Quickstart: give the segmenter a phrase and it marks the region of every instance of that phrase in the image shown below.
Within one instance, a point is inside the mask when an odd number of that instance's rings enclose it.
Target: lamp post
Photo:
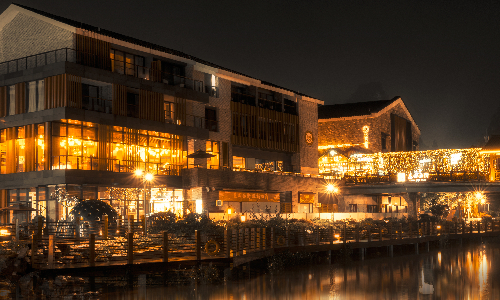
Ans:
[[[151,182],[154,178],[153,174],[149,173],[146,173],[139,169],[137,169],[134,173],[136,177],[141,178],[143,187],[143,193],[144,191],[143,198],[144,214],[145,218],[148,216],[149,212],[149,201],[147,201],[147,198],[146,185],[151,183]],[[139,212],[139,196],[137,199],[136,210],[137,219],[138,221],[140,217]]]

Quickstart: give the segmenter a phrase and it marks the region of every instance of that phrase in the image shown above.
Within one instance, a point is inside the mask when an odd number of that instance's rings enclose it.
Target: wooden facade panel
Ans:
[[[187,108],[186,104],[186,100],[187,99],[175,97],[177,98],[174,98],[174,122],[179,125],[181,124],[184,125],[186,124],[186,114]]]
[[[45,109],[50,109],[60,107],[65,107],[82,108],[82,83],[81,77],[67,74],[62,74],[54,76],[45,79],[45,88],[44,92],[45,100]]]
[[[144,119],[162,122],[164,121],[163,94],[144,90],[140,90],[139,99],[139,118]]]
[[[6,147],[7,145],[6,152],[6,174],[16,173],[16,157],[17,159],[16,147],[15,143],[17,136],[17,131],[15,127],[11,127],[6,129]]]
[[[37,134],[37,125],[33,124],[29,125],[25,125],[25,172],[37,171],[36,170],[36,140],[35,138]]]
[[[111,48],[109,42],[104,41],[94,38],[88,36],[84,36],[79,34],[75,34],[75,38],[77,54],[77,59],[78,63],[89,66],[109,70],[111,70],[111,63],[110,52]]]
[[[8,112],[8,99],[9,101],[8,94],[8,86],[4,86],[0,87],[0,117],[4,117],[7,116]]]
[[[127,96],[126,87],[122,85],[117,84],[113,84],[112,107],[112,113],[116,115],[125,116],[127,115]]]
[[[161,61],[157,60],[158,61],[153,61],[151,64],[150,75],[150,79],[151,81],[160,82],[162,81],[161,66]]]
[[[26,86],[24,82],[20,82],[22,83],[17,83],[15,86],[15,113],[18,114],[22,114],[26,112]]]
[[[231,139],[233,144],[290,152],[298,152],[298,146],[297,131],[298,129],[298,116],[296,116],[284,113],[244,104],[235,102],[231,102],[233,134]]]

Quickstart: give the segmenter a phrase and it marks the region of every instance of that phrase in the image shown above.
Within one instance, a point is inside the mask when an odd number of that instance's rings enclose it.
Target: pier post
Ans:
[[[270,245],[271,249],[275,248],[275,239],[274,228],[271,228],[271,243]]]
[[[42,239],[43,227],[43,222],[41,217],[37,217],[37,231],[36,236],[37,234],[37,240],[41,240]],[[78,223],[79,222],[79,218],[77,218]],[[80,228],[78,227],[77,227],[78,229]]]
[[[38,249],[38,242],[39,240],[37,234],[33,234],[32,236],[31,259],[31,264],[32,268],[34,268],[36,263],[36,257]]]
[[[286,234],[285,232],[286,236],[286,246],[289,247],[290,245],[290,234],[289,229],[290,228],[286,227]]]
[[[78,216],[76,216],[75,225],[75,236],[76,240],[79,240],[80,236],[80,217]],[[40,237],[41,239],[41,236]]]
[[[103,233],[103,239],[107,240],[108,238],[108,215],[104,215],[103,218],[104,225],[103,228],[104,226]]]
[[[167,231],[163,231],[163,262],[168,262],[168,233]],[[225,230],[225,234],[227,237],[227,230]]]
[[[390,221],[389,224],[389,231],[388,229],[389,233],[389,240],[392,240],[393,238],[393,228],[392,221]]]
[[[393,245],[388,246],[389,248],[389,255],[392,259],[393,255]]]
[[[363,248],[359,248],[360,252],[360,260],[363,261],[364,261],[365,255],[365,250],[367,249]]]
[[[15,221],[15,236],[16,242],[19,242],[19,219],[16,218]]]
[[[347,240],[347,233],[346,224],[344,221],[343,228],[343,243],[346,244]]]
[[[233,231],[235,235],[235,239],[236,243],[235,246],[235,250],[233,254],[233,258],[235,256],[240,256],[239,249],[240,245],[239,240],[239,229],[235,229],[237,230],[233,230]]]
[[[198,261],[201,260],[201,243],[200,232],[197,230],[195,230],[195,234],[196,248],[196,258]]]
[[[49,269],[52,269],[54,266],[54,235],[49,235],[48,253],[48,265]]]
[[[129,264],[133,264],[133,232],[129,232],[128,234],[127,243],[127,263]]]
[[[132,215],[128,215],[128,221],[127,219],[128,223],[127,221],[128,225],[127,223],[128,227],[128,231],[129,233],[133,232],[133,228],[134,216]]]
[[[355,231],[356,236],[355,239],[356,237],[356,242],[359,243],[360,238],[359,234],[360,236],[359,229],[359,224],[356,224],[356,233]]]
[[[315,244],[318,245],[320,244],[320,231],[319,226],[315,226]]]
[[[90,249],[89,262],[90,266],[93,267],[95,266],[95,234],[93,233],[91,233],[89,237],[89,251]]]
[[[226,229],[225,231],[224,229],[224,236],[225,252],[225,256],[226,258],[230,258],[231,257],[230,253],[231,255],[230,235],[230,231]]]

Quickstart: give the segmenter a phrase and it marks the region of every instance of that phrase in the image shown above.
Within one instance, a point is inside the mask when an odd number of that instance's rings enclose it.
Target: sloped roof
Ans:
[[[328,105],[323,105],[318,108],[318,119],[325,119],[338,118],[370,115],[379,112],[400,98],[401,97],[397,96],[390,100],[383,100],[363,102],[351,103]]]
[[[481,152],[485,153],[492,152],[496,152],[500,151],[500,135],[492,135],[489,139],[485,146],[482,148]]]
[[[123,41],[148,48],[191,60],[199,63],[208,66],[223,70],[252,79],[259,80],[262,84],[281,89],[295,93],[297,95],[303,96],[315,99],[317,98],[286,88],[247,75],[221,66],[190,55],[183,52],[145,41],[108,30],[98,27],[59,16],[36,9],[16,3],[12,4],[22,8],[43,16],[68,25],[77,28],[86,30]]]

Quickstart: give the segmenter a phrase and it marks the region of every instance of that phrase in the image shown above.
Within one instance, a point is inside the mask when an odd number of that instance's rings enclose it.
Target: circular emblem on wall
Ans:
[[[305,136],[305,140],[307,145],[311,146],[313,144],[314,140],[314,138],[312,132],[308,131],[306,131]]]

